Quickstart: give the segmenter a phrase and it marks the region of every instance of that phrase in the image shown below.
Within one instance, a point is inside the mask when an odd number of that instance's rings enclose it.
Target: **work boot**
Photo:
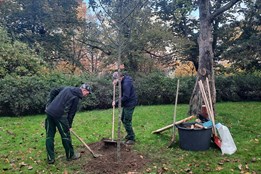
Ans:
[[[135,141],[133,140],[128,140],[124,143],[127,145],[134,145],[135,143]]]
[[[74,153],[74,154],[71,158],[67,159],[68,161],[75,160],[79,159],[81,156],[81,154],[79,153]]]
[[[49,160],[47,160],[48,162],[48,164],[54,164],[55,160],[53,159]]]

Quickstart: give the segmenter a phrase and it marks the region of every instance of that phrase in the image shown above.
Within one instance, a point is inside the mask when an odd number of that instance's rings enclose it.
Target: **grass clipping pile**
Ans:
[[[96,158],[90,158],[87,162],[83,167],[83,169],[86,173],[101,174],[116,174],[133,173],[140,172],[144,170],[145,169],[145,165],[150,161],[147,159],[142,155],[132,149],[132,146],[128,146],[121,143],[120,159],[121,160],[117,161],[117,145],[105,145],[103,141],[91,144],[90,145],[91,149],[93,149],[97,154],[101,154],[103,156]]]

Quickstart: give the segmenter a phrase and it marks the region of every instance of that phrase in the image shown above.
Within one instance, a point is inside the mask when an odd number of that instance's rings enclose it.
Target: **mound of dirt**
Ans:
[[[96,143],[90,144],[91,149],[92,149],[98,154],[99,154],[103,155],[97,158],[91,158],[83,167],[84,171],[86,171],[86,173],[99,174],[113,174],[136,173],[145,169],[145,166],[150,160],[146,158],[141,154],[132,149],[134,147],[121,144],[120,157],[118,161],[117,156],[117,145],[109,144],[111,145],[105,145],[103,141],[101,141]]]

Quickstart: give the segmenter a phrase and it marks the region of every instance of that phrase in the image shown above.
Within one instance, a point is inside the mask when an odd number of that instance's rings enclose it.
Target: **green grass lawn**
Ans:
[[[133,148],[153,161],[145,167],[143,173],[160,173],[159,171],[166,173],[222,173],[261,173],[261,147],[260,143],[261,133],[261,102],[241,102],[237,103],[229,102],[227,103],[218,103],[216,106],[217,114],[216,121],[224,124],[229,128],[238,149],[234,155],[222,155],[220,150],[213,146],[208,151],[186,151],[179,148],[178,143],[178,134],[176,139],[177,141],[173,148],[168,148],[172,134],[172,129],[167,130],[157,135],[150,133],[153,131],[172,123],[174,105],[146,106],[142,106],[136,107],[133,117],[133,126],[136,133],[137,141]],[[31,116],[14,118],[4,117],[0,117],[0,144],[1,148],[0,155],[0,173],[63,173],[66,171],[69,173],[84,173],[81,166],[86,163],[86,158],[82,158],[76,161],[68,162],[65,159],[65,155],[59,134],[57,133],[55,139],[55,147],[57,158],[55,165],[48,165],[46,161],[44,119],[46,115]],[[73,125],[74,131],[88,143],[97,142],[104,138],[111,138],[111,131],[112,109],[107,110],[99,110],[77,113]],[[180,104],[177,108],[177,121],[187,117],[188,105]],[[73,136],[73,144],[76,150],[83,147],[81,143]],[[91,154],[85,153],[86,157],[91,158]],[[117,129],[117,119],[115,126]]]

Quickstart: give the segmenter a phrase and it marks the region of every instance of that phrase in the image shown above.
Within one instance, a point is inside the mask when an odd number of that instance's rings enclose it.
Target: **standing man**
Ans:
[[[137,98],[133,84],[133,81],[131,77],[118,72],[114,72],[113,75],[113,85],[121,84],[122,95],[121,98],[121,103],[123,108],[121,118],[121,120],[124,126],[127,133],[126,137],[124,138],[126,139],[125,144],[129,145],[133,145],[135,142],[135,134],[132,127],[132,117],[135,107],[137,104]],[[118,103],[119,101],[114,102],[113,100],[112,104],[113,106],[118,105]]]
[[[72,127],[73,120],[78,107],[79,101],[84,97],[91,93],[91,88],[88,84],[84,84],[79,87],[63,87],[51,90],[48,99],[45,111],[47,115],[45,122],[46,136],[46,140],[47,160],[49,164],[53,164],[55,162],[54,143],[54,139],[57,128],[61,136],[64,149],[65,149],[66,157],[68,161],[73,160],[80,158],[80,153],[75,153],[72,144],[71,140],[70,131]]]

